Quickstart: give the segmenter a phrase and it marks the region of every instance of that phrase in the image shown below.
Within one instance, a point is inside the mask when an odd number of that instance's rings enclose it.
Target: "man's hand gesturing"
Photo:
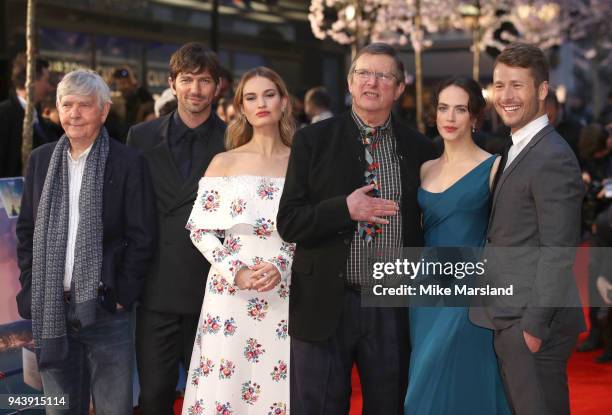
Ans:
[[[392,216],[397,214],[399,208],[396,202],[385,199],[372,197],[367,194],[374,189],[374,185],[370,184],[357,189],[347,197],[347,204],[351,219],[358,221],[365,221],[373,223],[388,224],[388,220],[381,218],[384,216]]]

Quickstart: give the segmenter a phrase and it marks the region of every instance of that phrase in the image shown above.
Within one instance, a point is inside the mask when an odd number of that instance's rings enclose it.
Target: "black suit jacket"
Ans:
[[[103,194],[103,257],[101,279],[104,296],[101,295],[102,305],[110,311],[114,311],[117,303],[129,309],[141,294],[147,270],[155,252],[156,228],[154,204],[154,195],[148,168],[144,159],[135,152],[111,138],[109,153],[106,164]],[[28,165],[20,214],[17,223],[17,233],[18,243],[17,250],[19,265],[21,271],[20,280],[22,288],[17,297],[18,309],[21,316],[25,318],[31,318],[31,280],[33,237],[38,207],[51,157],[57,142],[53,142],[42,146],[32,152]]]
[[[363,145],[359,141],[359,131],[349,112],[304,128],[295,133],[283,194],[281,198],[277,220],[278,231],[284,240],[298,243],[292,266],[292,280],[290,302],[289,331],[292,336],[309,341],[321,341],[330,337],[335,329],[339,320],[345,288],[346,265],[352,239],[357,223],[350,218],[346,202],[346,197],[356,189],[364,185],[363,175],[366,168]],[[420,184],[420,166],[426,161],[435,157],[435,147],[429,139],[394,119],[393,126],[399,155],[402,189],[401,211],[402,215],[404,246],[422,246],[423,242],[420,211],[417,201],[417,190]]]
[[[215,115],[211,114],[214,124],[210,127],[211,134],[203,140],[194,140],[191,176],[184,181],[175,163],[169,149],[167,138],[169,124],[174,112],[163,117],[133,126],[128,133],[127,144],[140,150],[147,161],[151,171],[156,198],[159,230],[158,251],[146,282],[142,305],[149,310],[161,312],[185,314],[198,314],[201,309],[207,276],[210,265],[204,257],[191,242],[188,232],[185,228],[196,197],[198,184],[212,158],[218,153],[224,151],[224,141],[225,124]]]
[[[12,95],[10,98],[0,103],[0,177],[13,177],[22,175],[21,150],[22,140],[23,122],[25,114],[24,110],[16,97]],[[53,132],[52,129],[46,126],[46,122],[39,117],[39,125],[46,136],[41,136],[34,129],[33,140],[33,149],[45,143],[56,140],[61,136]]]

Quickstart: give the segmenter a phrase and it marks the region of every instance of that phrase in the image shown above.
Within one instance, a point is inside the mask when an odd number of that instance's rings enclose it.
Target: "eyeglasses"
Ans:
[[[394,74],[386,72],[376,72],[365,69],[355,69],[353,72],[357,79],[361,81],[366,81],[370,80],[374,75],[377,80],[383,83],[389,84],[398,79]]]

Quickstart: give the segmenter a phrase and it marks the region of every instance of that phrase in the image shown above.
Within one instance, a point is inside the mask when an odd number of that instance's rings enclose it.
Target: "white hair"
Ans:
[[[176,98],[173,93],[171,89],[172,88],[166,88],[162,93],[159,98],[155,100],[154,107],[155,116],[160,117],[160,111],[165,104],[172,101],[176,101]]]
[[[61,100],[64,96],[71,95],[92,96],[96,98],[101,109],[107,103],[112,104],[110,90],[107,84],[95,71],[87,69],[79,69],[68,73],[62,78],[57,87],[57,103],[59,104]]]

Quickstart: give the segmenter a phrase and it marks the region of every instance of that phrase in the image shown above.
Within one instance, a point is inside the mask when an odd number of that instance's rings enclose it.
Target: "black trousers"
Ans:
[[[358,292],[347,290],[344,300],[343,311],[337,330],[331,338],[323,342],[312,342],[302,341],[295,338],[291,338],[291,383],[290,394],[292,415],[343,415],[349,413],[351,390],[351,373],[354,362],[357,366],[362,384],[363,404],[363,415],[402,415],[408,380],[408,370],[410,351],[407,312],[406,308],[371,308],[361,307],[361,298]]]
[[[140,307],[137,313],[136,341],[137,364],[141,389],[140,396],[140,407],[142,415],[171,415],[179,373],[179,362],[188,370],[197,329],[199,314],[177,314],[163,313],[147,310]]]
[[[508,400],[515,415],[570,415],[569,396],[567,377],[567,362],[577,341],[577,335],[570,336],[553,333],[542,345],[538,352],[532,353],[527,347],[519,323],[508,328],[494,333],[494,346],[500,364],[502,377]]]

